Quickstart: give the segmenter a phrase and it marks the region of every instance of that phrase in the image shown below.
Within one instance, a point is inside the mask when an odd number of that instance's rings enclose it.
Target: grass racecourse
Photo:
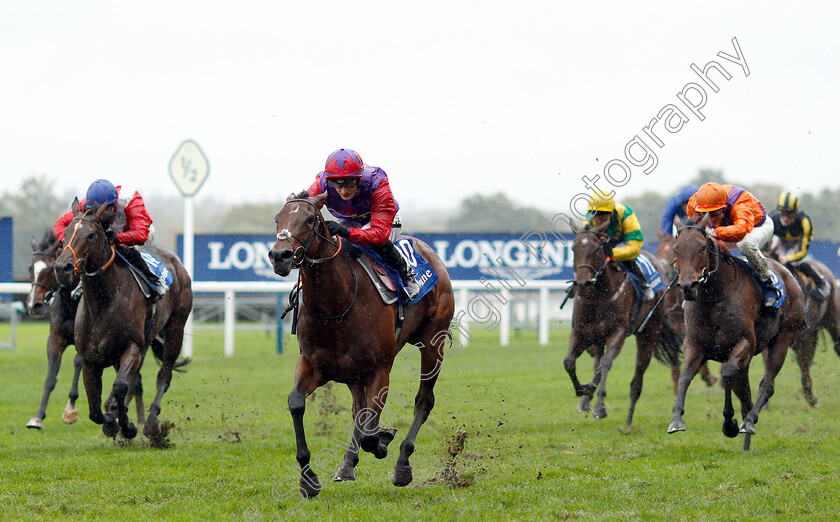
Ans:
[[[707,388],[699,378],[690,387],[685,417],[687,432],[667,435],[674,398],[668,369],[652,362],[631,430],[623,429],[636,345],[629,339],[610,376],[607,419],[599,420],[575,412],[577,401],[561,363],[567,349],[568,330],[552,330],[550,346],[538,346],[535,332],[521,331],[506,348],[499,346],[497,333],[474,330],[472,342],[447,359],[436,388],[436,407],[420,433],[412,460],[415,481],[403,489],[389,483],[399,446],[410,422],[417,382],[401,358],[394,365],[385,425],[400,429],[387,457],[380,461],[363,452],[355,482],[333,483],[329,472],[339,465],[350,417],[350,394],[342,385],[318,390],[307,404],[305,421],[312,455],[320,454],[319,475],[324,487],[318,497],[305,503],[293,490],[298,474],[291,418],[286,406],[298,349],[290,337],[285,355],[276,354],[274,338],[262,332],[238,332],[235,357],[224,358],[222,332],[196,332],[194,360],[186,373],[177,375],[164,399],[162,418],[174,424],[168,449],[150,448],[142,434],[132,442],[107,439],[89,419],[84,391],[79,401],[79,422],[66,426],[60,419],[71,379],[73,349],[68,350],[41,432],[23,427],[37,409],[46,369],[45,348],[46,324],[20,324],[16,351],[0,351],[0,519],[215,520],[221,519],[404,520],[490,520],[623,519],[694,520],[836,520],[840,486],[840,360],[822,339],[813,369],[814,388],[822,406],[810,409],[800,395],[799,370],[791,351],[767,411],[762,414],[749,453],[742,452],[742,438],[728,439],[721,434],[723,395],[721,387]],[[150,357],[143,371],[147,406],[153,398],[156,364]],[[584,354],[577,364],[583,380],[591,378],[591,358]],[[754,396],[764,364],[759,359],[752,366]],[[8,324],[1,324],[0,339],[9,339]],[[114,371],[108,370],[104,378],[109,390]]]

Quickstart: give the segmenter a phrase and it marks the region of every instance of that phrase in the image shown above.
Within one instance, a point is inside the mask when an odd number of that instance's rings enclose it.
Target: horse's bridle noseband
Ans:
[[[114,243],[108,241],[107,233],[101,221],[86,218],[88,211],[87,209],[82,216],[76,219],[94,224],[106,239],[111,248],[111,257],[103,266],[93,272],[84,271],[84,275],[91,277],[95,276],[106,270],[113,264],[116,256],[116,251]],[[72,236],[65,246],[63,250],[70,250],[73,256],[73,274],[78,275],[82,270],[82,263],[85,258],[79,258],[72,246],[72,242],[78,230],[78,224],[74,230]]]
[[[327,236],[320,233],[324,221],[319,208],[313,202],[308,199],[296,198],[287,201],[283,206],[296,202],[303,202],[312,206],[315,211],[317,221],[309,238],[305,242],[286,229],[280,231],[276,236],[279,241],[288,241],[295,240],[301,245],[294,249],[293,268],[298,268],[305,262],[310,265],[313,265],[325,262],[338,255],[341,249],[341,242],[335,243]],[[310,258],[306,253],[316,236],[337,247],[338,250],[332,256],[324,258]],[[315,255],[319,252],[323,242],[319,242]],[[297,256],[300,252],[300,257]]]

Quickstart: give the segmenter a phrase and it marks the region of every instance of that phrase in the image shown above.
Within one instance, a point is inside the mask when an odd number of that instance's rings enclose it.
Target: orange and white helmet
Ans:
[[[698,190],[696,199],[695,210],[699,213],[712,212],[726,207],[727,203],[727,195],[726,191],[722,185],[718,183],[711,182],[703,185]]]

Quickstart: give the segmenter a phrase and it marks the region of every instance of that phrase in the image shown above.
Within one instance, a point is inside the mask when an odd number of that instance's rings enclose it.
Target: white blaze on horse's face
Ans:
[[[586,245],[588,242],[589,241],[588,238],[584,237],[581,240],[581,244],[584,245]]]
[[[40,275],[47,267],[47,265],[44,261],[40,260],[33,263],[33,273],[32,284],[37,282]],[[28,302],[27,304],[30,310],[31,310],[34,305],[34,297],[36,286],[33,284],[29,296]]]
[[[292,236],[289,230],[287,229],[282,229],[277,235],[277,239],[278,241],[289,240]]]
[[[299,205],[298,207],[294,208],[294,210],[290,211],[289,214],[293,214],[298,212],[300,209]]]

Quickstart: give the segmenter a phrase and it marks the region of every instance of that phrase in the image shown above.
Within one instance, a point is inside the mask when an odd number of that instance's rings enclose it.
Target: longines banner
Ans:
[[[573,278],[573,256],[571,248],[571,236],[564,238],[549,234],[530,233],[526,234],[418,234],[414,236],[429,244],[443,260],[452,280],[509,279],[538,280],[564,280]],[[195,235],[195,279],[202,281],[296,281],[297,275],[295,271],[284,279],[274,273],[267,255],[275,241],[274,235],[223,234]],[[830,242],[812,242],[810,251],[813,256],[823,262],[836,274],[840,274],[840,258],[836,256],[837,244]],[[177,244],[179,255],[183,255],[183,237],[178,235]],[[656,244],[645,243],[645,250],[655,251]]]

